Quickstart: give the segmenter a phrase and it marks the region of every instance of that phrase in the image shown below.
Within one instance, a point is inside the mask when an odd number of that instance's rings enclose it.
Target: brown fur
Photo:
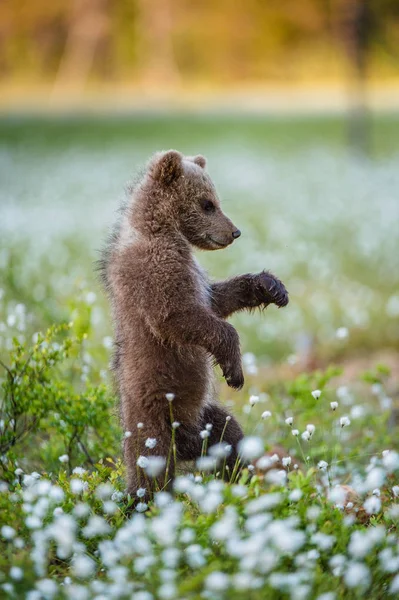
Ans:
[[[128,491],[134,495],[140,485],[145,485],[136,464],[138,454],[168,456],[171,440],[170,408],[165,394],[173,393],[173,419],[181,423],[176,432],[177,457],[181,460],[190,460],[200,456],[202,443],[199,433],[208,422],[213,425],[209,445],[218,442],[226,423],[227,411],[216,403],[213,381],[213,362],[219,364],[229,386],[239,390],[244,383],[238,333],[225,319],[236,311],[275,303],[282,307],[288,303],[288,296],[283,284],[270,273],[250,274],[212,284],[192,256],[193,247],[212,251],[227,246],[240,234],[231,221],[223,214],[215,188],[205,169],[205,160],[202,156],[184,157],[176,150],[154,155],[141,181],[134,189],[102,261],[103,276],[110,296],[115,326],[115,355],[114,366],[121,403],[123,429],[133,433],[123,444],[128,477]],[[237,444],[243,434],[238,422],[232,416],[225,429],[224,440],[232,445],[233,449],[227,465],[232,469],[237,457]],[[156,438],[157,443],[153,451],[145,447],[145,440],[149,437]],[[137,429],[137,423],[143,423],[142,429]]]

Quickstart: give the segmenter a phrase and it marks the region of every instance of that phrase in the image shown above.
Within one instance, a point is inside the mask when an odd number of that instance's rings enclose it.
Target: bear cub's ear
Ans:
[[[197,156],[190,157],[190,160],[199,166],[203,169],[205,169],[206,165],[206,160],[204,156],[200,155],[195,155]]]
[[[183,174],[183,168],[182,161],[183,157],[180,152],[173,150],[168,151],[155,155],[150,165],[150,170],[152,177],[156,180],[165,184],[170,184],[177,179]]]

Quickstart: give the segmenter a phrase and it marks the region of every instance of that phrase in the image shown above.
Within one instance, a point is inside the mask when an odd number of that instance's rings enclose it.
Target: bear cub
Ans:
[[[121,403],[121,415],[124,432],[124,457],[127,469],[128,491],[134,498],[139,487],[145,487],[147,500],[154,490],[164,487],[173,480],[174,463],[169,456],[173,430],[176,460],[192,460],[200,456],[203,441],[199,433],[208,425],[209,432],[208,447],[222,440],[232,447],[226,462],[227,473],[231,476],[237,459],[237,444],[244,435],[236,419],[217,403],[212,366],[217,362],[230,388],[240,389],[244,384],[238,332],[225,320],[236,311],[275,304],[281,308],[288,303],[288,294],[283,284],[269,272],[241,275],[225,281],[212,283],[193,257],[193,249],[214,250],[225,248],[240,236],[240,231],[223,212],[213,182],[205,170],[206,160],[201,156],[188,157],[175,150],[155,154],[150,161],[142,179],[133,190],[103,256],[102,265],[103,278],[110,298],[114,323],[115,350],[113,366]],[[149,464],[158,466],[151,478],[144,468]],[[175,422],[172,430],[171,413]]]

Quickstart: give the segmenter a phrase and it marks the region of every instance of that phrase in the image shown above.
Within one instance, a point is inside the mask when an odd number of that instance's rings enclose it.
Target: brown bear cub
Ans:
[[[288,303],[288,294],[283,284],[268,272],[242,275],[222,282],[211,283],[193,256],[193,249],[214,250],[225,248],[240,236],[240,231],[222,211],[214,185],[205,170],[206,160],[201,156],[187,157],[176,151],[172,150],[154,155],[141,181],[132,191],[130,199],[122,211],[122,217],[104,254],[102,265],[104,280],[111,300],[115,329],[115,354],[113,366],[120,396],[122,422],[125,433],[124,454],[127,470],[129,493],[134,497],[139,487],[147,488],[147,499],[155,487],[161,488],[173,478],[173,461],[151,480],[142,468],[148,456],[169,457],[173,430],[175,437],[175,457],[182,462],[200,457],[203,440],[199,433],[211,423],[208,447],[222,440],[233,447],[226,463],[231,475],[237,458],[237,445],[243,436],[240,424],[216,401],[213,379],[213,362],[218,363],[230,388],[240,389],[244,384],[238,332],[224,320],[236,311],[275,304],[281,307]],[[174,429],[171,424],[170,407],[173,411]]]

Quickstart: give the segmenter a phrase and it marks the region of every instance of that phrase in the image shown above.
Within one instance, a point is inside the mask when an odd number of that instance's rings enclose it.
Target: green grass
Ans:
[[[345,122],[340,117],[283,119],[230,115],[140,115],[128,117],[0,118],[0,597],[39,600],[47,598],[165,600],[229,599],[268,600],[394,598],[399,588],[398,503],[399,487],[397,365],[399,330],[398,257],[399,118],[391,116],[374,118],[372,153],[367,159],[346,148]],[[173,497],[161,493],[144,514],[128,515],[132,500],[126,496],[116,404],[108,374],[111,327],[108,307],[93,267],[127,182],[155,150],[172,147],[206,155],[226,211],[243,232],[241,239],[226,251],[198,255],[214,278],[268,267],[284,280],[290,292],[290,305],[281,312],[272,307],[262,314],[240,315],[233,319],[242,339],[246,382],[242,393],[233,392],[221,380],[220,395],[240,419],[247,435],[257,437],[275,467],[269,472],[254,454],[255,476],[229,484],[193,465],[177,481]],[[376,362],[382,351],[392,360],[393,372]],[[309,424],[316,428],[309,441],[301,438]],[[275,452],[289,461],[273,463]],[[341,428],[340,419],[347,416],[351,424]],[[311,392],[321,390],[318,400]]]

